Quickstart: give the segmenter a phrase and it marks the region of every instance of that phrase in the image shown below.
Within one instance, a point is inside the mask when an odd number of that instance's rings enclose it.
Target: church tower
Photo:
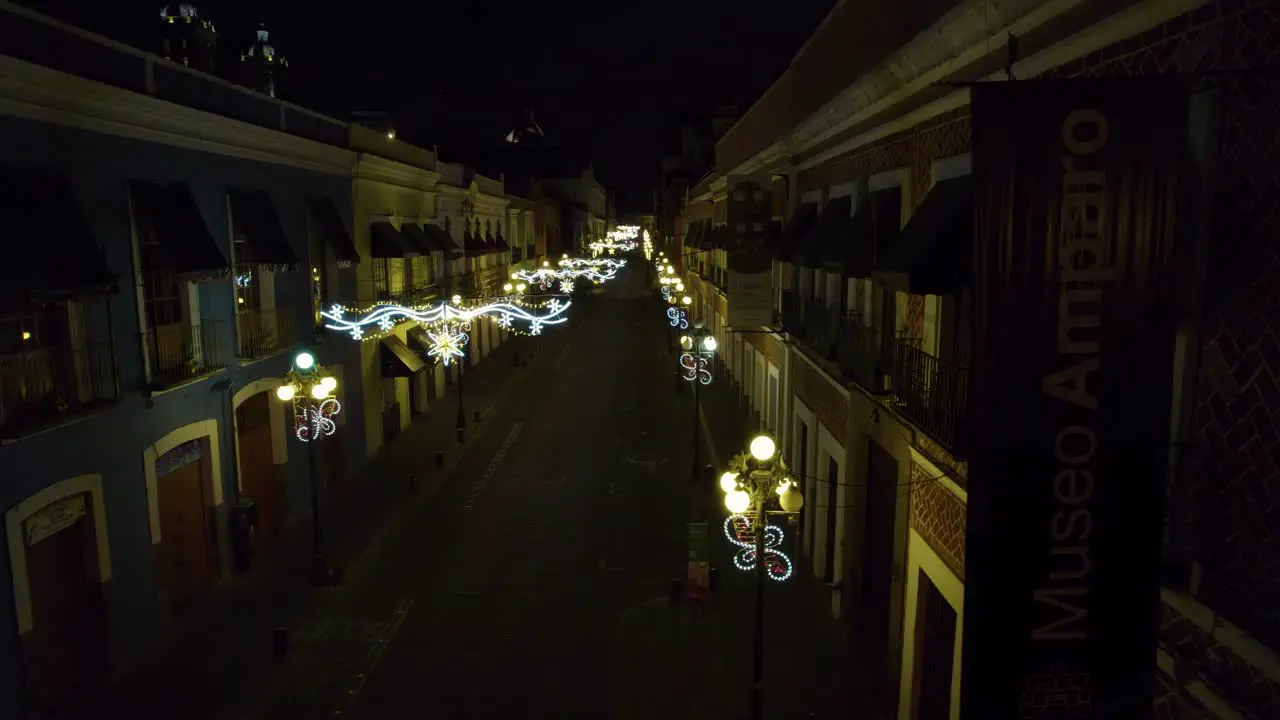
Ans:
[[[254,44],[241,54],[242,77],[241,83],[247,87],[264,93],[272,97],[277,97],[280,81],[289,68],[288,62],[269,41],[269,34],[264,25],[260,24]]]
[[[215,72],[216,44],[216,29],[209,19],[201,16],[195,5],[189,1],[165,6],[160,12],[161,24],[161,55],[171,61],[208,73]]]

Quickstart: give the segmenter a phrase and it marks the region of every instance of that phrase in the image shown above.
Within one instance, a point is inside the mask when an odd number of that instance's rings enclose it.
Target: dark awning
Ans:
[[[869,202],[865,202],[858,207],[853,216],[837,233],[834,241],[828,244],[822,254],[824,269],[829,272],[837,272],[847,277],[870,277],[874,266],[875,250],[875,236],[872,206]]]
[[[345,267],[359,262],[359,255],[333,200],[327,197],[314,197],[308,199],[308,204],[321,232],[332,251],[339,267]]]
[[[433,345],[425,328],[416,325],[409,328],[407,332],[407,344],[410,349],[422,357],[432,349]]]
[[[130,188],[134,211],[141,226],[139,242],[156,244],[165,269],[189,279],[206,279],[230,275],[230,265],[211,235],[186,183],[155,183],[131,180]]]
[[[440,252],[420,227],[412,223],[405,222],[400,226],[401,235],[407,244],[406,255],[419,255],[428,256],[433,253]]]
[[[817,216],[817,205],[812,203],[804,203],[798,207],[789,220],[784,226],[778,239],[777,252],[777,259],[784,261],[789,261],[798,249],[808,233]]]
[[[298,265],[298,258],[289,245],[270,196],[266,191],[230,189],[228,194],[234,231],[236,258],[236,264],[253,264],[271,267],[278,270],[295,269]]]
[[[391,259],[404,258],[407,254],[411,254],[408,243],[400,231],[388,222],[384,221],[375,221],[370,224],[370,239],[371,257],[378,259]]]
[[[0,294],[6,305],[19,304],[26,300],[52,300],[114,292],[117,286],[115,276],[111,274],[67,178],[56,172],[44,170],[18,170],[0,169],[0,210],[3,214],[7,239],[2,271],[3,283]]]
[[[974,237],[974,188],[971,175],[939,181],[932,187],[895,242],[883,246],[875,267],[876,275],[888,289],[915,294],[952,295],[962,290],[970,277]]]
[[[828,247],[834,245],[843,236],[845,227],[849,224],[852,200],[849,195],[829,200],[816,221],[811,226],[803,241],[797,249],[796,258],[808,268],[818,268],[822,266]]]
[[[411,377],[425,366],[425,362],[421,356],[414,352],[402,341],[394,335],[388,335],[380,340],[380,360],[382,377]]]
[[[727,225],[719,225],[714,228],[712,234],[712,248],[719,250],[727,250],[729,230]]]
[[[497,249],[503,252],[508,251],[510,247],[503,237],[500,230],[494,236]]]
[[[498,247],[493,235],[487,231],[483,239],[484,243],[484,254],[491,254],[498,251]]]
[[[470,230],[465,230],[463,236],[463,240],[464,252],[467,257],[475,257],[485,254],[486,250],[483,238],[477,234],[470,233]]]
[[[462,249],[454,239],[442,228],[436,225],[429,223],[423,223],[423,229],[429,239],[444,252],[449,253],[459,253]]]

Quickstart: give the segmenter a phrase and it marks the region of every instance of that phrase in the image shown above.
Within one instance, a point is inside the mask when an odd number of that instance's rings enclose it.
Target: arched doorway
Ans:
[[[276,537],[283,531],[287,515],[287,502],[283,472],[285,465],[277,465],[274,460],[272,430],[272,405],[268,392],[260,392],[245,399],[236,409],[236,433],[240,479],[240,496],[253,500],[257,510],[257,537],[265,541]]]
[[[218,528],[213,499],[209,490],[213,479],[208,438],[197,438],[180,444],[157,458],[155,464],[157,509],[160,531],[158,562],[159,579],[165,591],[168,610],[173,614],[181,614],[216,578],[219,565],[217,551]]]
[[[100,477],[93,475],[74,478],[45,489],[6,513],[6,530],[9,537],[18,630],[20,635],[28,693],[32,710],[40,716],[55,713],[104,680],[108,666],[107,619],[103,585],[110,577]]]

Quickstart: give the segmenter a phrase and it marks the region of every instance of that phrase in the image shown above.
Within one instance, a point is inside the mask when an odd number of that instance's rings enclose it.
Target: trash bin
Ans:
[[[256,533],[258,521],[258,514],[256,503],[250,499],[241,499],[233,506],[230,519],[231,525],[231,546],[233,566],[233,570],[238,573],[246,573],[250,571],[253,547],[253,540]]]

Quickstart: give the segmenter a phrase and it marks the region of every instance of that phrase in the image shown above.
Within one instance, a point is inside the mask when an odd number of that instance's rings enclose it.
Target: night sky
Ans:
[[[835,0],[790,0],[785,13],[726,0],[658,0],[625,4],[566,2],[488,3],[463,0],[455,3],[360,0],[341,13],[338,4],[280,0],[207,0],[195,3],[218,27],[220,49],[229,60],[251,44],[257,22],[266,22],[277,51],[289,59],[292,73],[280,93],[283,98],[343,118],[354,108],[392,111],[404,139],[426,146],[440,145],[444,159],[465,161],[472,148],[502,136],[518,120],[524,107],[533,107],[545,132],[575,154],[592,157],[601,180],[620,192],[620,203],[635,209],[646,207],[657,178],[661,155],[676,149],[678,122],[707,115],[717,103],[737,104],[744,109],[770,84],[833,5]],[[161,2],[81,0],[27,0],[29,6],[154,52]]]

